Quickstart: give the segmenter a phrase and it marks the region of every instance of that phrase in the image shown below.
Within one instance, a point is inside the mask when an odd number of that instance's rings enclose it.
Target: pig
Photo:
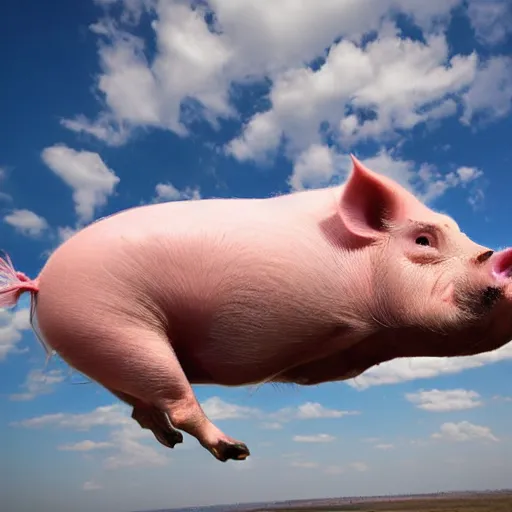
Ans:
[[[375,365],[397,358],[425,356],[448,357],[477,354],[497,349],[512,339],[512,248],[494,251],[471,240],[451,217],[433,210],[399,184],[369,169],[352,154],[352,170],[343,185],[289,193],[269,198],[199,200],[144,205],[118,212],[86,226],[54,250],[35,280],[16,270],[7,253],[1,261],[0,307],[13,307],[23,292],[31,293],[31,324],[40,340],[72,367],[132,407],[132,418],[169,449],[184,441],[182,431],[192,436],[219,461],[243,460],[251,454],[246,444],[225,434],[204,414],[191,385],[245,386],[268,382],[309,386],[356,377]]]

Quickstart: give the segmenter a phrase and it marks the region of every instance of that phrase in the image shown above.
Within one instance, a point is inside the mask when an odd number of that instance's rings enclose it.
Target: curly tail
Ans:
[[[0,257],[0,308],[9,308],[16,305],[21,295],[25,292],[29,292],[33,295],[39,291],[38,280],[32,280],[23,273],[15,270],[15,269],[8,254],[3,251],[4,257]]]
[[[11,308],[16,305],[21,295],[26,292],[30,292],[31,296],[30,313],[30,324],[36,336],[46,353],[47,357],[47,363],[54,351],[46,341],[39,330],[38,325],[36,312],[37,298],[37,294],[39,291],[39,284],[38,279],[31,280],[22,272],[16,271],[8,254],[4,251],[0,251],[3,253],[3,257],[0,256],[0,308]]]

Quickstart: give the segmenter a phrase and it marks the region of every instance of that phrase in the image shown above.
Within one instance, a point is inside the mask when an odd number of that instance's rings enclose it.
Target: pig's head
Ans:
[[[365,262],[362,293],[363,305],[362,314],[367,311],[376,329],[384,329],[388,334],[387,339],[397,344],[398,356],[447,356],[470,355],[496,349],[507,343],[512,337],[512,249],[495,252],[474,242],[464,234],[454,220],[447,216],[433,211],[397,183],[368,169],[353,156],[353,170],[340,196],[339,213],[349,247],[349,251],[359,255],[359,262]]]

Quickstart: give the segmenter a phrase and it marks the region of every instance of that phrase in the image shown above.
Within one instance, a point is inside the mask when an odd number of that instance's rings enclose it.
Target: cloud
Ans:
[[[177,189],[175,186],[168,182],[169,183],[160,183],[156,185],[155,190],[155,195],[154,202],[176,201],[183,200],[197,200],[201,199],[201,196],[199,188],[195,188],[187,187],[182,190]]]
[[[297,191],[309,188],[315,188],[330,185],[333,176],[346,174],[351,165],[349,155],[344,155],[338,154],[331,148],[325,145],[314,143],[298,155],[294,165],[293,171],[289,179],[289,184],[292,190]]]
[[[327,443],[332,442],[336,439],[334,436],[327,434],[318,434],[314,435],[295,435],[292,440],[299,443]]]
[[[85,223],[92,220],[97,209],[105,205],[109,196],[113,194],[116,186],[120,182],[120,178],[110,169],[106,165],[97,153],[86,151],[77,151],[62,144],[57,144],[42,151],[42,158],[46,165],[73,190],[73,199],[75,203],[75,211],[78,217],[79,223]]]
[[[260,428],[264,429],[265,430],[279,430],[283,428],[282,424],[278,422],[265,422],[260,424]]]
[[[254,407],[242,406],[224,401],[219,396],[212,396],[200,404],[207,415],[212,421],[218,420],[237,419],[256,419],[263,420],[259,427],[269,430],[277,430],[281,428],[283,423],[299,420],[338,418],[360,414],[360,411],[347,411],[327,408],[316,402],[307,402],[294,408],[283,408],[273,412],[266,412]]]
[[[464,106],[464,111],[461,117],[461,122],[467,125],[472,125],[479,121],[487,122],[507,116],[510,112],[512,108],[512,58],[508,56],[494,56],[481,63],[475,76],[475,79],[467,91],[463,94],[462,99]]]
[[[428,391],[420,391],[416,393],[408,393],[405,395],[407,400],[413,404],[418,408],[426,411],[435,412],[442,412],[471,409],[483,405],[483,403],[480,399],[480,395],[474,391],[462,389],[443,390],[433,389]]]
[[[287,70],[275,79],[269,97],[272,107],[266,111],[255,115],[256,129],[252,127],[253,120],[249,120],[242,133],[227,145],[227,152],[240,160],[245,160],[260,153],[275,150],[281,139],[274,134],[285,134],[288,148],[293,156],[309,146],[320,142],[320,127],[328,125],[328,132],[344,147],[348,148],[360,141],[371,139],[381,141],[426,121],[453,115],[456,111],[456,104],[451,96],[462,91],[473,82],[477,66],[476,54],[448,58],[447,40],[441,34],[427,35],[425,42],[403,39],[395,34],[395,29],[390,28],[363,48],[348,40],[344,40],[330,47],[325,63],[317,70],[302,67]],[[253,134],[260,134],[262,126],[275,136],[265,138],[269,145],[261,145],[262,137]]]
[[[467,369],[476,368],[501,361],[512,359],[512,342],[498,349],[493,351],[471,356],[463,356],[450,358],[434,357],[402,358],[393,360],[371,368],[358,377],[345,381],[350,386],[362,390],[373,386],[398,383],[423,378],[431,378],[446,374],[454,374],[459,373]]]
[[[247,418],[261,415],[261,411],[255,408],[241,406],[225,402],[221,398],[214,396],[201,403],[201,406],[206,414],[212,421],[232,419],[247,419]]]
[[[292,461],[290,464],[291,467],[306,469],[314,469],[318,468],[319,464],[315,462],[301,461]]]
[[[62,428],[67,428],[80,431],[86,431],[94,427],[101,426],[108,426],[112,427],[129,425],[132,421],[125,406],[120,404],[114,404],[107,406],[101,406],[87,413],[76,414],[64,413],[48,414],[20,421],[12,424],[14,426],[19,426],[27,428],[39,428],[51,426]]]
[[[64,226],[66,227],[58,227],[57,233],[59,239],[61,243],[64,242],[70,238],[75,234],[77,233],[79,229],[70,227],[68,226]]]
[[[31,330],[30,321],[30,310],[26,308],[13,311],[9,311],[4,309],[0,309],[0,362],[5,360],[8,354],[13,354],[22,352],[17,348],[17,344],[21,341],[23,331]]]
[[[87,491],[91,491],[98,490],[102,489],[104,487],[102,485],[97,483],[98,482],[90,481],[86,481],[83,485],[83,490]]]
[[[44,218],[29,210],[25,209],[14,209],[11,213],[4,216],[4,222],[15,228],[16,231],[26,236],[33,237],[39,237],[44,231],[48,229],[48,223]]]
[[[98,441],[84,440],[73,444],[61,445],[57,447],[60,451],[93,452],[98,450],[110,452],[103,460],[104,469],[113,470],[125,467],[160,467],[168,464],[168,454],[164,451],[159,451],[153,444],[149,445],[144,443],[146,439],[152,441],[154,435],[148,430],[142,429],[131,417],[131,409],[123,404],[114,404],[107,406],[101,406],[87,413],[77,414],[63,413],[49,414],[11,423],[11,426],[38,429],[36,428],[53,427],[68,429],[76,431],[87,431],[97,427],[110,427],[109,437],[108,441]]]
[[[449,172],[441,173],[436,166],[426,162],[419,164],[411,160],[404,160],[394,156],[393,152],[382,147],[374,156],[366,158],[360,158],[364,165],[381,174],[391,178],[426,203],[431,203],[444,194],[447,190],[458,187],[466,187],[483,176],[483,171],[475,167],[461,166]],[[333,148],[323,145],[313,144],[298,156],[288,183],[294,191],[340,183],[345,180],[352,166],[349,154],[337,153]],[[483,199],[483,192],[479,192],[482,196],[478,199]]]
[[[394,445],[389,443],[381,443],[375,445],[375,448],[381,450],[390,450],[394,448]]]
[[[168,456],[168,452],[162,452],[160,446],[154,445],[153,442],[151,446],[140,442],[144,439],[153,440],[153,435],[150,431],[141,429],[139,425],[133,421],[120,429],[113,430],[110,436],[111,442],[116,448],[116,452],[105,459],[104,463],[105,469],[114,470],[127,467],[161,467],[166,465],[169,461]]]
[[[51,393],[54,391],[55,385],[64,381],[65,377],[61,370],[51,370],[46,373],[40,370],[31,370],[27,376],[26,380],[22,386],[26,391],[20,393],[10,394],[9,399],[13,401],[28,401],[32,400],[38,396]]]
[[[98,442],[89,440],[85,440],[76,443],[60,445],[56,448],[61,451],[67,451],[86,452],[94,450],[100,450],[113,447],[113,443],[109,442]]]
[[[358,472],[363,472],[368,471],[369,468],[367,464],[363,462],[354,462],[349,465],[352,469],[353,469]]]
[[[425,121],[455,114],[457,95],[473,81],[477,62],[476,54],[449,56],[448,47],[439,27],[447,23],[453,9],[462,4],[462,0],[415,2],[407,0],[383,0],[377,3],[366,0],[333,3],[329,0],[301,5],[255,0],[244,0],[234,4],[228,0],[212,0],[199,4],[193,1],[173,2],[124,0],[121,22],[130,14],[135,25],[144,9],[153,20],[147,40],[156,41],[155,54],[150,56],[149,45],[146,40],[130,32],[131,26],[120,29],[113,12],[89,28],[99,38],[98,50],[101,72],[95,83],[106,107],[94,121],[81,115],[61,121],[69,129],[90,134],[114,145],[124,144],[136,127],[164,128],[184,137],[190,132],[187,123],[201,117],[216,126],[219,118],[237,117],[230,95],[234,84],[244,85],[267,80],[271,86],[269,111],[256,113],[242,134],[229,145],[230,152],[239,159],[256,158],[281,142],[281,134],[286,134],[292,146],[303,150],[318,141],[319,123],[326,120],[345,144],[410,128]],[[401,40],[394,22],[397,13],[407,16],[422,29],[425,41]],[[324,54],[326,47],[330,50],[325,63],[317,71],[305,66]],[[363,35],[379,34],[363,44]]]
[[[490,427],[476,425],[467,421],[463,421],[458,423],[454,423],[450,422],[442,424],[439,432],[434,433],[431,437],[434,439],[459,442],[463,442],[483,439],[498,442],[499,440],[491,431]]]
[[[468,10],[467,12],[472,27],[478,40],[487,45],[497,45],[505,42],[512,33],[512,9],[508,0],[469,0]]]
[[[346,411],[326,408],[319,403],[315,402],[306,402],[305,404],[298,406],[295,418],[300,419],[310,419],[333,418],[341,418],[348,415],[355,415],[359,414],[359,411]]]

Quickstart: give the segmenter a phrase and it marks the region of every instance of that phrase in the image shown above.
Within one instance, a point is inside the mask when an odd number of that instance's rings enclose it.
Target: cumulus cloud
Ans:
[[[443,390],[433,389],[426,391],[420,391],[416,393],[408,393],[405,395],[407,400],[413,404],[418,408],[426,411],[435,412],[442,412],[471,409],[483,405],[483,403],[480,399],[480,395],[474,391],[462,389]]]
[[[87,491],[91,491],[98,490],[103,488],[103,486],[94,481],[86,481],[83,485],[83,490]]]
[[[342,410],[326,408],[321,404],[317,402],[306,402],[294,408],[289,407],[283,408],[273,412],[265,412],[258,408],[238,405],[233,403],[229,403],[217,396],[213,396],[201,403],[203,409],[209,418],[213,421],[217,420],[236,419],[258,419],[262,421],[259,427],[269,430],[276,430],[282,428],[282,423],[286,423],[291,421],[316,419],[341,418],[360,414],[360,412],[355,410]]]
[[[375,448],[381,450],[390,450],[394,448],[394,445],[389,443],[379,443],[375,445]]]
[[[383,147],[417,126],[460,114],[460,121],[475,130],[474,117],[491,120],[505,116],[510,111],[512,85],[509,57],[495,56],[483,61],[475,52],[451,55],[444,29],[454,9],[462,6],[479,35],[494,33],[504,5],[497,0],[485,3],[472,0],[468,6],[461,0],[420,2],[407,0],[351,0],[338,3],[324,0],[302,5],[256,0],[242,0],[234,4],[228,0],[166,2],[159,0],[98,0],[108,14],[89,28],[97,36],[101,71],[96,83],[105,106],[95,119],[87,119],[81,114],[61,122],[72,131],[86,132],[112,145],[124,144],[138,127],[169,130],[182,137],[190,135],[190,123],[202,118],[217,129],[219,120],[229,118],[243,122],[241,131],[223,145],[226,153],[239,160],[264,160],[283,148],[294,167],[287,184],[294,190],[328,185],[344,179],[349,167],[348,153],[356,144],[374,141]],[[482,175],[481,171],[467,166],[444,173],[427,162],[417,165],[394,158],[396,166],[386,168],[413,188],[425,201],[433,201],[453,187],[465,186]],[[237,87],[267,82],[269,95],[249,119],[242,118],[232,102],[232,93]],[[158,183],[153,202],[200,198],[199,188],[179,190],[171,183]],[[395,23],[398,14],[405,15],[422,30],[422,38],[405,38]],[[137,25],[144,10],[152,20],[147,37],[154,36],[156,46],[140,35]],[[483,201],[483,189],[471,187],[468,200],[475,209]],[[375,155],[376,164],[385,164],[386,149]],[[122,11],[109,9],[116,3]]]
[[[363,48],[351,41],[344,40],[332,46],[324,64],[317,70],[302,67],[288,70],[275,79],[269,97],[272,107],[265,112],[256,114],[257,126],[265,126],[267,132],[284,134],[292,154],[302,151],[311,143],[320,143],[320,125],[327,123],[334,137],[346,148],[359,141],[370,139],[379,141],[405,129],[409,130],[428,119],[453,115],[457,107],[450,95],[463,91],[474,79],[477,66],[476,55],[448,57],[448,43],[442,34],[428,35],[425,42],[404,39],[390,32],[381,36]],[[253,147],[253,135],[259,131],[252,129],[250,120],[241,135],[228,144],[227,151],[242,161],[257,151],[262,152],[274,150],[279,141],[279,137],[267,137],[268,146],[261,146],[261,137],[256,137],[257,147]]]
[[[469,20],[477,38],[483,43],[489,45],[496,45],[505,42],[512,33],[512,6],[508,0],[469,0],[468,11]]]
[[[52,393],[56,385],[64,381],[65,377],[61,370],[50,370],[47,372],[40,370],[31,370],[22,386],[24,392],[12,394],[8,397],[13,401],[29,401],[41,395]]]
[[[446,374],[456,374],[471,368],[476,368],[501,361],[512,359],[512,342],[498,349],[493,351],[471,356],[465,356],[449,358],[425,357],[396,359],[371,368],[358,377],[345,381],[352,387],[362,390],[376,385],[393,384],[423,378],[431,378]]]
[[[48,229],[48,224],[46,220],[32,211],[25,209],[15,209],[4,217],[4,222],[15,228],[15,230],[26,236],[33,237],[37,237],[43,233],[44,231]]]
[[[172,183],[166,182],[168,183],[158,183],[155,188],[155,195],[154,202],[161,202],[185,200],[197,200],[201,199],[201,196],[199,188],[195,188],[187,187],[181,190],[177,189]]]
[[[26,308],[13,311],[11,311],[0,309],[0,362],[5,360],[9,354],[21,353],[21,351],[17,346],[22,339],[23,332],[31,329],[30,322],[30,310]]]
[[[295,435],[292,440],[299,443],[328,443],[333,442],[336,438],[332,435],[321,433],[323,434],[309,435]]]
[[[85,223],[92,220],[97,210],[106,204],[108,197],[112,195],[120,179],[111,169],[106,166],[99,154],[87,151],[77,151],[62,144],[57,144],[42,151],[42,159],[49,168],[72,189],[75,206],[75,211],[78,217],[79,223]]]
[[[37,429],[35,428],[54,427],[79,431],[89,431],[97,427],[110,427],[109,437],[108,441],[93,441],[86,439],[73,444],[59,445],[57,449],[64,451],[87,452],[108,451],[103,460],[104,469],[113,470],[125,467],[158,467],[168,464],[167,453],[160,451],[152,444],[144,443],[144,440],[152,440],[153,436],[150,431],[142,429],[131,417],[131,409],[123,404],[114,404],[109,406],[101,406],[89,412],[80,414],[62,413],[48,414],[12,423],[11,426]]]
[[[201,405],[205,413],[212,421],[220,420],[246,418],[261,415],[261,411],[256,408],[240,406],[235,404],[225,402],[218,397],[214,396],[201,403]]]
[[[512,58],[509,56],[494,56],[481,63],[477,72],[474,80],[468,90],[463,94],[462,99],[464,106],[464,111],[461,117],[462,124],[470,125],[475,122],[481,121],[486,122],[507,116],[510,112],[512,108]]]
[[[112,447],[114,443],[108,442],[98,442],[89,440],[85,440],[76,443],[59,445],[57,449],[61,451],[67,451],[86,452],[94,450],[99,450]]]
[[[492,432],[490,428],[485,426],[476,425],[466,421],[462,421],[458,423],[447,422],[442,424],[439,432],[433,433],[431,437],[434,439],[441,440],[459,442],[464,442],[478,440],[489,440],[497,443],[499,440]]]

